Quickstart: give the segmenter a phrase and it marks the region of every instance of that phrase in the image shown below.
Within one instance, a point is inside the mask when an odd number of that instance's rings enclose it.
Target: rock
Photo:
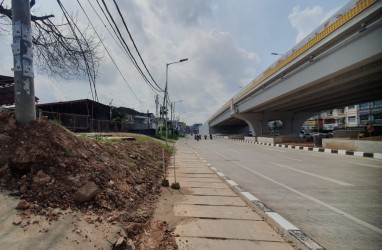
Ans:
[[[52,211],[52,215],[57,216],[61,214],[61,210],[58,208],[57,208]]]
[[[45,174],[42,170],[40,170],[33,179],[33,182],[40,185],[48,184],[51,180],[52,179],[49,175]]]
[[[8,124],[5,124],[4,128],[2,129],[6,132],[12,131],[13,130],[17,128],[16,121],[17,120],[13,117],[10,117],[8,120]]]
[[[20,193],[25,194],[26,193],[28,189],[26,185],[25,184],[23,185],[19,188]]]
[[[133,241],[130,239],[128,239],[126,244],[126,248],[124,249],[129,250],[135,250],[135,246]]]
[[[18,221],[13,221],[13,223],[11,224],[15,225],[19,225],[23,222],[20,220],[16,220]]]
[[[0,134],[0,142],[9,140],[13,139],[11,137],[4,134]]]
[[[178,189],[176,190],[180,189],[180,184],[178,183],[172,183],[171,186],[172,189]]]
[[[125,238],[121,237],[119,237],[117,241],[116,241],[114,245],[114,249],[123,249],[126,244]]]
[[[74,195],[74,199],[79,202],[85,202],[90,200],[96,196],[99,190],[98,186],[93,182],[91,181],[89,181],[78,190]]]
[[[25,210],[29,208],[30,207],[30,203],[24,200],[22,200],[22,202],[21,200],[17,206],[17,209]]]

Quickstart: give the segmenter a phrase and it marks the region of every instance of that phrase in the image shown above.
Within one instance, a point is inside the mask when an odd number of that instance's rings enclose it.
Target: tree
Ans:
[[[68,13],[63,9],[65,18],[59,23],[55,23],[51,20],[54,19],[54,15],[36,15],[32,12],[31,18],[32,26],[32,41],[34,48],[34,61],[39,71],[53,77],[58,76],[67,79],[72,79],[85,76],[88,76],[95,79],[98,71],[98,65],[101,58],[98,50],[99,44],[94,32],[88,26],[82,29],[76,25],[78,19],[73,15]],[[0,4],[0,34],[6,32],[10,33],[12,28],[11,22],[12,18],[12,11],[10,7],[6,6],[3,0]],[[35,5],[35,0],[31,0],[30,4],[31,8]]]

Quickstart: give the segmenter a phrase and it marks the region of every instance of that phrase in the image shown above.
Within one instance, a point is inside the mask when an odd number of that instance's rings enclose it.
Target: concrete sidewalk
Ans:
[[[175,233],[177,243],[180,249],[242,249],[278,249],[294,249],[291,244],[287,242],[280,236],[255,212],[213,172],[210,169],[206,164],[187,144],[181,142],[176,144],[175,164],[176,176],[176,181],[180,184],[181,190],[185,198],[177,201],[174,207],[175,216],[186,217],[184,221],[176,226]],[[168,169],[168,178],[172,183],[174,179],[173,160]]]

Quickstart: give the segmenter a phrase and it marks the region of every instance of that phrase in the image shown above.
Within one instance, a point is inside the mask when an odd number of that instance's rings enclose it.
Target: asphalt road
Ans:
[[[196,141],[191,137],[185,141],[208,162],[255,196],[276,212],[280,214],[324,247],[328,249],[382,249],[382,160],[299,150],[238,142],[222,139],[204,140]]]

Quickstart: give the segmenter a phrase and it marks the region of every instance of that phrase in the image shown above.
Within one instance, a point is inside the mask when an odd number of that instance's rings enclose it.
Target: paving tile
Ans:
[[[176,216],[190,217],[201,218],[215,218],[226,219],[247,220],[262,220],[260,216],[247,207],[220,206],[191,205],[182,204],[174,207],[174,212]]]

